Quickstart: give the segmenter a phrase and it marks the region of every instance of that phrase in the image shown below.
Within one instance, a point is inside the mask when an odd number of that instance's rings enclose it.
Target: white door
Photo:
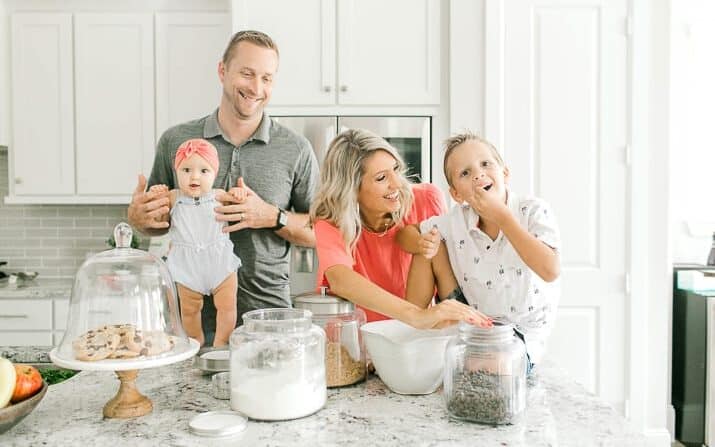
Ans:
[[[156,96],[156,138],[158,139],[165,130],[174,125],[199,118],[213,112],[218,106],[221,96],[221,86],[218,76],[218,66],[231,34],[230,15],[226,13],[180,13],[157,13],[155,21]]]
[[[369,105],[405,105],[440,104],[440,2],[433,0],[338,0],[338,103],[348,105],[364,104]]]
[[[137,174],[150,172],[154,155],[154,75],[153,18],[151,14],[126,14],[104,13],[100,14],[75,14],[75,63],[77,195],[116,195],[127,196],[136,185]]]
[[[232,13],[233,31],[252,29],[267,33],[278,45],[280,56],[279,67],[274,86],[271,102],[272,106],[295,105],[324,105],[335,104],[335,69],[336,65],[335,44],[336,39],[335,22],[335,0],[232,0]]]
[[[75,194],[74,134],[73,123],[72,32],[72,18],[71,14],[47,13],[18,13],[12,15],[12,68],[13,142],[11,146],[10,193],[17,195],[48,195]]]
[[[502,135],[497,136],[512,174],[511,185],[516,191],[535,194],[549,201],[557,214],[562,236],[562,293],[557,323],[549,342],[549,356],[593,391],[622,411],[624,407],[627,371],[626,352],[627,248],[626,232],[628,211],[626,148],[627,136],[627,69],[626,2],[619,0],[509,0],[503,3],[503,106]]]

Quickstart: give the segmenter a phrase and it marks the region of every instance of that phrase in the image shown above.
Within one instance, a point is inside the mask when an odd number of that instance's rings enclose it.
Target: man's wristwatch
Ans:
[[[286,226],[288,222],[288,216],[286,211],[280,208],[278,208],[278,213],[276,223],[272,230],[279,230]]]

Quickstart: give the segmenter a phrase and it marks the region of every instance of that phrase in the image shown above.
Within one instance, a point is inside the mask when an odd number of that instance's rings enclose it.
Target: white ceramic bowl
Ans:
[[[393,391],[400,394],[430,394],[437,390],[442,382],[445,349],[448,342],[457,332],[456,327],[438,330],[419,330],[397,320],[384,320],[364,324],[361,329],[369,355],[381,380]]]

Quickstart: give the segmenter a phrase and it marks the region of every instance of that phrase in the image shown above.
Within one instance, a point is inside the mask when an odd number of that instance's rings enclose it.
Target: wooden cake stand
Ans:
[[[176,343],[171,351],[153,357],[130,359],[114,359],[102,360],[94,362],[80,361],[62,354],[55,347],[49,354],[51,361],[61,367],[75,370],[114,371],[118,377],[120,383],[118,391],[115,396],[106,403],[103,408],[103,415],[107,418],[130,418],[142,416],[151,412],[153,408],[153,404],[151,400],[137,389],[136,380],[139,370],[171,364],[191,358],[197,353],[200,347],[199,342],[189,337],[188,343]]]

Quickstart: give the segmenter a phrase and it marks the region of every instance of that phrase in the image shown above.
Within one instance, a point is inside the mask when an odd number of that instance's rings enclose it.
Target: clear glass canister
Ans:
[[[328,387],[337,387],[351,385],[365,380],[367,373],[367,361],[360,328],[366,321],[365,313],[351,302],[336,296],[328,294],[326,287],[322,287],[319,294],[309,292],[293,297],[293,307],[311,311],[313,315],[313,321],[324,329],[326,336],[326,378]]]
[[[527,356],[524,344],[515,334],[513,325],[496,323],[492,328],[482,328],[464,323],[460,323],[458,336],[451,340],[445,351],[444,396],[450,418],[489,424],[508,424],[518,422],[525,408]]]
[[[262,420],[289,420],[309,415],[323,408],[327,397],[325,366],[325,333],[319,326],[312,324],[312,314],[306,309],[262,309],[248,312],[243,315],[243,324],[233,332],[230,338],[231,408],[253,419]]]

